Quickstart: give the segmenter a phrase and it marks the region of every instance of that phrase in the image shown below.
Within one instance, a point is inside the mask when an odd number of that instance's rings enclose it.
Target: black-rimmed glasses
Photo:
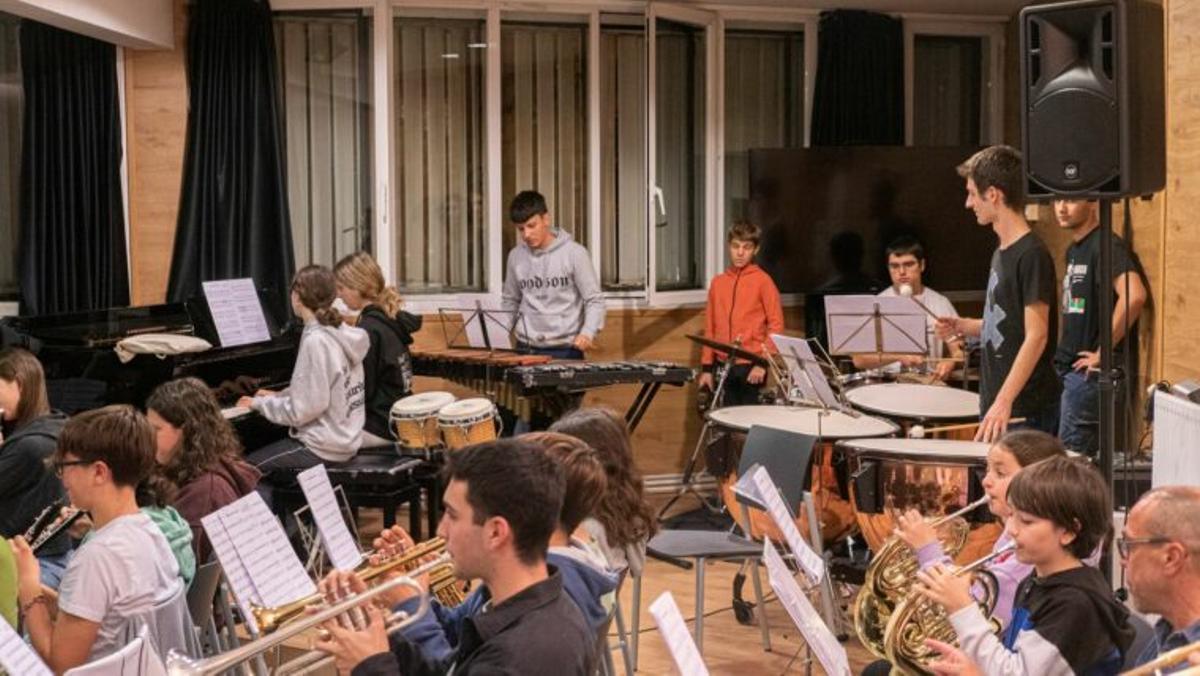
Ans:
[[[61,477],[65,467],[87,465],[93,464],[96,461],[78,460],[59,460],[51,462],[57,476]]]
[[[1155,536],[1135,538],[1120,536],[1116,540],[1117,549],[1121,558],[1127,558],[1134,547],[1145,545],[1157,545],[1175,541],[1171,538],[1160,536]]]

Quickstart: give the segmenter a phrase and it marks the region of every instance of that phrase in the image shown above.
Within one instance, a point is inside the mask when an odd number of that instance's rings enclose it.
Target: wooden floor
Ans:
[[[766,606],[771,645],[770,653],[763,650],[758,625],[746,626],[737,623],[731,608],[733,578],[739,568],[736,563],[712,562],[706,570],[706,580],[703,657],[712,674],[746,675],[785,674],[804,674],[804,642],[784,609],[769,593],[764,569],[761,576],[768,598]],[[694,570],[683,570],[668,563],[652,560],[648,562],[642,590],[641,633],[637,670],[643,674],[675,674],[674,664],[648,610],[650,603],[666,590],[672,593],[690,629],[694,626]],[[851,638],[845,643],[853,672],[857,673],[874,658],[857,643],[852,628],[847,627]],[[627,614],[632,613],[631,584],[627,584],[621,595],[621,603]],[[613,659],[619,675],[623,673],[620,652],[614,650]],[[743,590],[743,598],[753,600],[752,587],[748,579]],[[816,663],[812,673],[825,673]]]

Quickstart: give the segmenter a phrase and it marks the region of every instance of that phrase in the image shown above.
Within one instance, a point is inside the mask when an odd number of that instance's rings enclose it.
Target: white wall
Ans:
[[[172,0],[0,0],[0,11],[35,20],[43,23],[125,47],[143,49],[172,49],[174,40],[172,8]]]

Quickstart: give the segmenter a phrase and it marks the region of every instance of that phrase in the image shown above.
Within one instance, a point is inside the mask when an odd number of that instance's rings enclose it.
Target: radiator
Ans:
[[[1181,485],[1200,486],[1200,405],[1179,397],[1158,392],[1154,398],[1153,448],[1152,465],[1152,485],[1156,487],[1162,485]]]

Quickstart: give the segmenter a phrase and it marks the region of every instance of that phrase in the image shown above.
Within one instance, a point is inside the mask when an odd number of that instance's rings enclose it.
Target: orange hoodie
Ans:
[[[731,267],[713,279],[709,289],[706,310],[706,337],[730,344],[740,337],[742,349],[759,354],[765,344],[772,353],[778,351],[768,339],[768,334],[782,332],[784,325],[780,295],[770,276],[753,262],[740,269]],[[706,366],[714,363],[717,353],[708,347],[702,350],[702,364]]]

